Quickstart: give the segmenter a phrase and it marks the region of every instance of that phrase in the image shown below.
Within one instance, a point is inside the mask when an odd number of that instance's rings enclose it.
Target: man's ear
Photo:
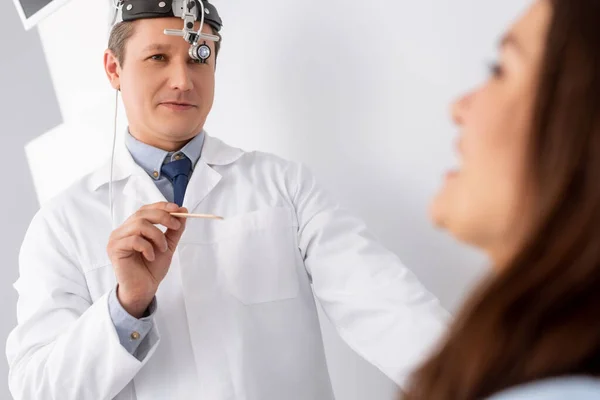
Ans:
[[[110,82],[112,87],[117,90],[120,90],[120,81],[121,67],[119,62],[113,52],[108,48],[104,53],[104,65],[105,71]]]

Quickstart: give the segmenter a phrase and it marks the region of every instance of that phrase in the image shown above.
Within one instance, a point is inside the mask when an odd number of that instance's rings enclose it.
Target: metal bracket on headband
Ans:
[[[210,48],[206,45],[206,40],[215,42],[219,41],[219,36],[201,32],[205,23],[212,27],[214,31],[219,32],[222,27],[222,21],[215,7],[206,0],[114,0],[114,4],[117,10],[114,23],[125,21],[133,21],[139,19],[169,17],[181,17],[184,23],[183,30],[165,29],[164,34],[174,36],[182,36],[191,46],[189,52],[191,58],[205,63],[211,54]],[[194,30],[195,21],[201,22],[198,31]],[[204,40],[204,44],[198,44],[200,40]]]

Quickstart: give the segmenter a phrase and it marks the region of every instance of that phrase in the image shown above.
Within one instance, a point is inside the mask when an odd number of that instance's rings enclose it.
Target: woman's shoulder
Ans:
[[[559,400],[570,399],[585,400],[600,399],[600,379],[596,379],[589,377],[585,377],[573,376],[547,379],[526,384],[512,388],[492,396],[489,400]]]

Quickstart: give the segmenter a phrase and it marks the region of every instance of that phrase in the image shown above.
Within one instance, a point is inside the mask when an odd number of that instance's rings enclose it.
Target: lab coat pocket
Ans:
[[[270,207],[232,217],[228,217],[223,221],[200,224],[188,232],[189,224],[182,241],[202,246],[201,250],[204,255],[208,252],[212,253],[210,259],[214,260],[217,275],[227,291],[245,305],[250,305],[289,299],[297,297],[299,289],[298,270],[297,224],[291,210],[286,207]]]

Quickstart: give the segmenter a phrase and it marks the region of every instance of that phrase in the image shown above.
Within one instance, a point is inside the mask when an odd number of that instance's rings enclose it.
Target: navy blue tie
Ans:
[[[164,164],[160,171],[172,182],[174,190],[174,202],[181,207],[183,203],[185,192],[189,181],[189,177],[192,166],[191,161],[185,157],[181,159]]]

